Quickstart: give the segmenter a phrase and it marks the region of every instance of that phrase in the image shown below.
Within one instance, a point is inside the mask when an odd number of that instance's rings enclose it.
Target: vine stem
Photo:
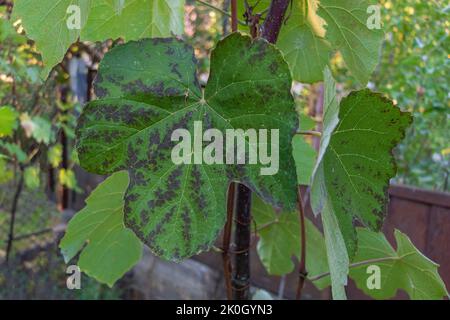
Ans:
[[[196,0],[196,2],[212,9],[219,12],[224,15],[232,18],[232,13],[230,13],[226,11],[211,4],[201,0]],[[236,19],[237,23],[244,26],[246,25],[246,23],[238,19]]]
[[[296,295],[296,299],[298,300],[301,298],[302,292],[304,285],[305,279],[307,275],[306,266],[306,235],[305,220],[304,207],[300,187],[299,185],[297,188],[299,214],[300,226],[301,244],[300,242],[301,250],[300,254],[299,271],[299,278]]]
[[[291,0],[272,0],[269,9],[268,13],[264,22],[261,29],[261,36],[271,43],[275,44],[278,38],[279,33],[283,24],[286,12],[289,6]]]
[[[296,134],[301,135],[308,135],[320,137],[322,136],[322,133],[319,131],[307,130],[303,131],[301,130],[296,133]]]
[[[252,193],[250,189],[242,184],[237,184],[236,188],[235,205],[235,218],[236,224],[234,236],[234,248],[235,255],[232,282],[232,288],[233,298],[239,300],[245,300],[249,299],[250,277],[250,257],[251,223],[251,205]],[[275,44],[290,0],[272,0],[268,15],[265,21],[265,30],[270,32],[260,35],[269,42]],[[237,5],[236,0],[231,0],[231,20],[232,32],[237,32]],[[280,21],[280,23],[271,23],[275,21]],[[277,30],[270,30],[273,28]]]
[[[8,238],[6,252],[6,259],[5,257],[6,264],[8,264],[10,255],[12,249],[12,245],[14,238],[14,231],[16,215],[18,203],[23,187],[24,181],[24,177],[23,168],[21,165],[20,170],[20,176],[16,190],[14,196],[11,209],[11,214]]]
[[[231,0],[231,26],[232,32],[237,32],[238,28],[237,8],[237,1],[235,0]]]
[[[354,263],[349,265],[349,268],[354,268],[375,263],[388,261],[397,260],[400,258],[398,257],[385,257],[381,258],[378,258],[366,260]],[[316,281],[321,279],[330,275],[330,272],[326,272],[309,278],[307,279],[311,281]]]
[[[235,189],[236,183],[232,181],[228,189],[227,202],[227,218],[224,230],[222,246],[222,254],[224,273],[225,284],[226,286],[227,299],[230,300],[232,299],[232,288],[231,271],[232,271],[229,252],[231,239],[232,226],[233,216],[235,197]]]

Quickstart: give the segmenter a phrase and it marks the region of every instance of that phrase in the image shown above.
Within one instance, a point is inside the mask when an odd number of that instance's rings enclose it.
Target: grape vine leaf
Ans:
[[[305,141],[304,137],[297,135],[292,139],[293,155],[296,165],[296,169],[298,181],[298,185],[309,185],[311,180],[312,173],[314,168],[315,161],[317,156],[317,152],[309,143]]]
[[[296,166],[297,177],[299,185],[310,185],[311,178],[317,156],[317,151],[306,141],[306,137],[304,137],[297,133],[292,140],[293,155]],[[316,127],[316,123],[312,118],[301,112],[299,114],[299,130],[304,131],[312,130]]]
[[[36,166],[33,166],[25,168],[23,175],[24,173],[24,181],[27,188],[32,189],[37,189],[40,185],[40,168]]]
[[[70,261],[81,251],[77,264],[83,272],[103,283],[113,286],[116,281],[140,260],[142,253],[142,244],[132,231],[124,227],[123,219],[123,197],[129,181],[127,172],[122,171],[113,174],[97,187],[86,200],[86,207],[77,213],[68,224],[66,232],[59,246],[66,262]]]
[[[326,182],[322,163],[326,153],[333,131],[339,122],[338,114],[339,107],[336,95],[336,84],[328,67],[324,69],[324,88],[325,86],[324,99],[323,130],[320,145],[318,158],[312,175],[311,190],[311,203],[313,211],[316,215],[321,211],[322,224],[323,224],[327,258],[331,276],[332,286],[332,295],[334,299],[340,300],[346,299],[345,288],[347,282],[349,259],[347,250],[344,239],[337,220],[332,208],[326,189]]]
[[[46,78],[52,67],[59,63],[63,58],[70,45],[76,41],[79,36],[79,29],[69,29],[66,22],[71,14],[67,14],[69,6],[74,5],[79,7],[81,15],[80,27],[84,26],[90,7],[92,0],[59,0],[61,1],[45,0],[38,1],[30,0],[16,0],[14,3],[12,20],[16,20],[20,19],[27,36],[35,42],[38,50],[41,54],[45,66],[42,75]]]
[[[89,103],[80,117],[77,129],[77,148],[81,166],[91,172],[106,174],[125,169],[129,170],[130,184],[125,195],[125,222],[154,253],[164,258],[177,261],[208,249],[225,223],[227,185],[232,180],[242,182],[264,199],[277,207],[296,208],[296,178],[291,143],[298,121],[290,91],[291,81],[289,69],[279,50],[263,39],[252,41],[250,37],[234,33],[218,43],[211,56],[211,73],[206,88],[202,91],[196,77],[196,64],[192,48],[183,42],[173,38],[158,38],[132,42],[116,47],[107,54],[101,63],[95,87],[99,100]],[[223,132],[228,129],[279,129],[279,171],[274,175],[260,175],[261,164],[227,165],[217,163],[175,165],[170,154],[178,142],[172,141],[171,136],[175,129],[183,128],[189,131],[188,144],[192,135],[201,146],[201,133],[195,138],[194,121],[201,121],[204,129],[215,128]],[[192,152],[186,156],[192,161]],[[209,143],[203,142],[203,147],[208,147]],[[255,145],[248,145],[255,152]],[[221,151],[226,154],[225,146]]]
[[[339,231],[345,243],[346,251],[342,250],[338,258],[343,261],[348,259],[344,257],[345,253],[349,254],[350,260],[354,255],[356,250],[357,234],[352,222],[356,219],[373,230],[379,230],[386,214],[388,198],[387,191],[390,179],[395,175],[396,169],[392,151],[404,136],[406,129],[412,121],[411,115],[400,111],[392,102],[367,89],[353,92],[341,101],[339,107],[335,94],[335,85],[330,72],[327,67],[325,71],[326,89],[324,107],[324,130],[321,141],[318,160],[313,176],[311,195],[312,205],[315,215],[322,211],[322,217],[327,219],[324,223],[325,237]],[[340,230],[327,230],[326,221],[331,223],[336,219]],[[334,234],[336,240],[328,242],[335,246],[339,246],[335,241],[341,239],[339,235]],[[344,270],[340,271],[340,279],[344,282]],[[337,255],[335,251],[328,254]],[[334,265],[329,261],[330,266]]]
[[[362,261],[368,261],[372,260],[371,265],[379,267],[381,276],[380,289],[368,289],[367,282],[370,275],[367,272],[367,264],[350,268],[350,276],[356,283],[357,287],[370,296],[377,299],[388,299],[394,297],[398,290],[404,290],[412,300],[434,300],[449,296],[445,285],[438,272],[439,265],[435,263],[422,254],[413,244],[408,236],[398,230],[394,233],[398,249],[394,249],[383,234],[375,232],[362,228],[358,228],[358,237],[359,241],[358,250],[354,260],[355,264]]]
[[[111,38],[115,39],[120,37],[126,40],[134,40],[144,37],[167,36],[174,34],[179,35],[183,33],[184,13],[184,0],[129,0],[125,1],[109,0],[61,0],[57,1],[49,0],[36,1],[32,0],[15,0],[13,14],[14,21],[20,19],[28,37],[36,42],[37,49],[41,52],[44,65],[42,76],[46,77],[52,68],[62,60],[68,49],[79,37],[81,41],[101,41]],[[79,29],[75,23],[79,14]]]
[[[333,47],[340,51],[346,64],[351,72],[362,85],[367,83],[378,62],[379,53],[384,36],[384,31],[381,29],[368,29],[368,22],[369,17],[368,8],[372,5],[379,4],[375,1],[369,0],[319,0],[317,14],[322,17],[326,23],[326,27],[325,39],[329,41]]]
[[[350,266],[349,276],[354,280],[358,288],[371,297],[377,299],[389,299],[395,297],[399,290],[405,291],[411,299],[422,300],[434,300],[441,299],[449,296],[445,285],[438,272],[438,265],[425,256],[418,250],[407,236],[398,230],[395,230],[394,234],[398,249],[394,249],[388,241],[383,233],[371,231],[366,228],[357,227],[358,239],[358,246],[357,253]],[[323,273],[321,277],[309,277],[320,290],[330,285],[330,279],[327,273]],[[368,283],[374,284],[374,279],[375,273],[369,269],[370,265],[373,271],[375,267],[379,267],[380,282],[379,283],[380,287],[369,289]]]
[[[326,253],[330,272],[332,292],[332,296],[334,300],[345,300],[346,298],[345,286],[347,285],[347,281],[349,270],[349,259],[346,246],[345,245],[345,240],[342,233],[336,216],[331,208],[330,201],[327,199],[323,207],[321,215],[326,249]]]
[[[13,130],[17,128],[17,124],[18,114],[12,107],[8,106],[4,106],[0,107],[0,137],[6,136],[10,136],[13,132]]]
[[[286,25],[282,29],[277,44],[284,54],[286,59],[290,66],[293,77],[295,80],[306,83],[314,83],[323,79],[323,75],[322,70],[328,65],[333,50],[329,43],[323,38],[324,32],[320,18],[316,15],[317,4],[309,0],[296,0],[293,4],[292,12]]]
[[[378,62],[378,58],[384,36],[384,32],[380,23],[380,29],[373,28],[369,30],[368,21],[375,12],[367,10],[373,5],[377,5],[377,1],[371,0],[295,0],[291,16],[281,31],[278,44],[285,55],[290,66],[294,79],[301,82],[312,83],[322,79],[321,72],[328,63],[333,52],[339,51],[349,70],[361,84],[365,85],[368,81]]]
[[[324,132],[319,153],[319,159],[313,179],[312,194],[312,202],[314,211],[317,215],[321,210],[325,201],[329,201],[330,207],[336,216],[341,230],[351,259],[354,255],[356,248],[356,233],[352,220],[357,219],[372,230],[379,230],[386,214],[388,198],[387,191],[390,179],[395,175],[396,169],[395,161],[392,152],[393,148],[403,139],[406,129],[412,121],[411,113],[403,112],[389,100],[376,93],[365,89],[353,92],[341,101],[338,109],[335,101],[331,108],[327,105],[330,97],[325,98],[325,107]],[[328,89],[327,96],[332,95]]]
[[[283,275],[292,272],[294,268],[292,257],[299,257],[301,251],[300,244],[300,232],[298,212],[294,211],[277,213],[271,205],[264,203],[259,197],[254,197],[252,207],[252,213],[256,223],[256,227],[259,238],[257,249],[258,254],[267,272],[272,275]],[[328,266],[326,258],[325,243],[322,234],[309,219],[305,219],[306,239],[306,266],[309,276],[315,276],[328,271]],[[319,281],[314,284],[320,285]]]
[[[184,1],[176,0],[155,0],[123,1],[112,6],[112,0],[97,0],[92,3],[86,26],[81,33],[81,39],[92,41],[101,41],[110,38],[114,39],[119,38],[123,38],[127,40],[136,40],[146,37],[166,37],[173,34],[180,35],[184,32]]]

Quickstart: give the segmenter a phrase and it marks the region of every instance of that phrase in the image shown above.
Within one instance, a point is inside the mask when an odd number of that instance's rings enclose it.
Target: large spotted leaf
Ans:
[[[312,200],[313,208],[317,214],[325,208],[336,217],[350,257],[355,255],[357,237],[353,222],[355,218],[373,230],[380,231],[387,209],[389,180],[396,174],[396,167],[392,151],[404,136],[406,130],[412,119],[409,113],[402,112],[389,100],[378,94],[366,89],[353,92],[342,100],[339,107],[331,92],[327,93],[324,121],[324,129],[319,156],[319,162],[315,170],[312,189]]]
[[[118,46],[107,54],[101,63],[95,87],[99,99],[86,106],[79,120],[77,131],[77,146],[81,165],[90,172],[106,174],[127,168],[130,178],[130,184],[125,196],[125,224],[158,255],[171,260],[179,260],[207,249],[215,239],[225,220],[227,187],[230,181],[241,181],[264,199],[276,207],[295,208],[296,175],[290,142],[297,126],[297,119],[290,90],[291,79],[288,67],[279,51],[264,40],[252,40],[248,37],[235,33],[220,41],[212,53],[210,77],[205,90],[201,89],[196,78],[196,65],[192,48],[177,39],[149,39]],[[191,162],[187,164],[175,164],[171,157],[172,151],[180,142],[171,140],[175,129],[185,129],[192,135],[185,140],[190,144],[192,137],[197,147],[208,147],[210,142],[202,142],[202,132],[195,121],[200,121],[203,130],[214,128],[225,134],[227,129],[279,129],[279,144],[275,139],[266,141],[274,152],[279,145],[279,170],[273,175],[261,175],[260,169],[269,165],[257,164],[203,164],[192,157],[192,153],[202,156],[190,146],[184,154]],[[260,148],[248,140],[245,146],[247,151],[260,152]],[[226,153],[226,143],[217,149],[217,154]],[[214,136],[212,140],[218,142],[221,136]]]

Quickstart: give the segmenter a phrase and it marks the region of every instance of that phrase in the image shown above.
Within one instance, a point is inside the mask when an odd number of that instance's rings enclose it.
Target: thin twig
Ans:
[[[295,134],[302,135],[308,135],[320,137],[322,136],[322,133],[318,131],[309,130],[305,130],[303,131],[299,131]]]
[[[24,180],[24,176],[23,169],[21,166],[20,171],[20,176],[19,180],[14,196],[12,204],[11,211],[10,225],[7,244],[6,253],[6,259],[5,257],[6,264],[8,264],[13,242],[14,237],[14,233],[15,221],[18,203],[23,188]]]
[[[18,236],[15,236],[13,239],[13,241],[17,241],[26,239],[30,238],[34,236],[37,236],[48,233],[53,232],[53,228],[47,228],[45,229],[31,233]]]
[[[366,260],[354,263],[349,265],[349,269],[354,268],[361,266],[372,264],[380,262],[390,261],[399,259],[399,257],[384,257],[382,258],[378,258]],[[330,275],[330,272],[326,272],[309,278],[307,279],[311,281],[316,281],[326,277]]]
[[[195,1],[203,5],[219,12],[224,15],[229,17],[232,18],[232,13],[226,11],[213,5],[201,0],[197,0]],[[244,26],[247,24],[245,22],[238,19],[236,19],[237,23]]]
[[[231,26],[232,32],[237,32],[238,28],[237,7],[237,1],[235,0],[231,0]]]
[[[299,217],[300,221],[301,249],[300,255],[299,270],[299,280],[297,289],[296,298],[298,300],[301,298],[302,290],[304,286],[305,279],[307,275],[306,266],[306,239],[305,222],[304,207],[300,187],[299,185],[297,189],[298,201]]]

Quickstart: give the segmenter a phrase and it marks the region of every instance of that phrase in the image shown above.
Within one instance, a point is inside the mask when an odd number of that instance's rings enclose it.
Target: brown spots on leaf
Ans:
[[[172,43],[175,39],[171,38],[152,38],[151,40],[153,44],[153,45],[166,44]]]
[[[165,50],[165,54],[170,55],[170,56],[174,55],[175,51],[172,47],[167,47],[166,52]]]
[[[271,74],[276,75],[278,71],[279,66],[277,61],[273,61],[269,66],[269,71],[270,69]]]
[[[181,216],[183,223],[183,238],[185,242],[187,249],[186,251],[189,251],[189,248],[191,239],[191,235],[190,231],[191,227],[191,219],[189,215],[189,211],[187,207],[184,207]]]
[[[160,222],[154,227],[145,239],[145,242],[150,245],[152,245],[156,242],[156,238],[164,231],[164,226],[170,222],[174,215],[175,211],[175,206],[174,206],[169,210],[167,211]]]
[[[170,63],[171,71],[172,73],[176,75],[180,78],[182,78],[182,76],[179,70],[179,64],[177,63]]]

